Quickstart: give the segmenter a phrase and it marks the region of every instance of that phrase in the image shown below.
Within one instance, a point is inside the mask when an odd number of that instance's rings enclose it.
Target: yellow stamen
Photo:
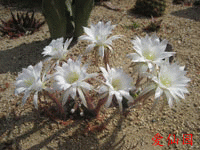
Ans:
[[[69,74],[67,78],[69,83],[71,84],[75,82],[79,79],[79,74],[76,72],[73,72],[69,73]]]
[[[121,89],[121,80],[119,79],[113,79],[112,81],[112,85],[115,90],[117,90]]]

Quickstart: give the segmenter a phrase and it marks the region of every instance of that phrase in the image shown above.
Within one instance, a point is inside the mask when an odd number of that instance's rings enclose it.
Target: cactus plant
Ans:
[[[134,8],[133,9],[134,12],[140,14],[151,17],[151,16],[156,17],[162,16],[164,13],[166,6],[166,1],[164,0],[137,0]]]
[[[73,36],[75,40],[76,39],[83,33],[83,29],[82,26],[87,26],[87,22],[89,18],[92,8],[93,4],[93,0],[43,0],[43,13],[48,24],[52,40],[57,38],[62,37],[68,38]]]
[[[193,6],[200,6],[200,0],[195,0],[193,4]]]
[[[28,15],[32,12],[21,13],[21,14],[17,12],[17,17],[11,12],[11,14],[12,18],[7,21],[8,22],[1,20],[1,21],[3,25],[4,26],[0,26],[0,32],[4,33],[2,34],[4,35],[2,36],[7,35],[11,38],[18,37],[28,34],[32,34],[33,33],[37,30],[45,23],[44,21],[40,22],[40,21],[35,19],[33,11],[31,15]]]
[[[184,3],[184,0],[173,0],[173,4],[180,4]]]

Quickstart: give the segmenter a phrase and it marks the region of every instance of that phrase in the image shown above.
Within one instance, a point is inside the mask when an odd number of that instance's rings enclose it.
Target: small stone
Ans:
[[[19,106],[20,104],[20,102],[18,102],[17,101],[16,106]]]
[[[95,149],[95,147],[93,146],[90,147],[91,150]]]
[[[195,103],[193,104],[194,106],[195,107],[199,106]]]

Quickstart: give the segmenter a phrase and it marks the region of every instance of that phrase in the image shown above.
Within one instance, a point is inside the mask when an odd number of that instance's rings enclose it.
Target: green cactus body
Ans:
[[[43,13],[47,22],[51,36],[52,40],[61,37],[69,38],[70,37],[74,37],[74,39],[77,39],[83,32],[83,26],[87,26],[87,24],[93,5],[93,0],[43,0]]]
[[[75,4],[73,6],[73,15],[74,13],[73,17],[75,25],[74,37],[78,37],[82,35],[83,33],[83,26],[87,26],[88,21],[90,14],[92,10],[93,4],[93,0],[76,0]]]
[[[149,16],[158,17],[163,15],[166,7],[166,1],[164,0],[137,0],[134,8],[134,12],[140,14],[147,16]]]

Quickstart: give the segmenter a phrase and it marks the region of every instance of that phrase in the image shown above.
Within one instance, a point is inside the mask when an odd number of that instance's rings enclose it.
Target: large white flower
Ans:
[[[60,60],[64,59],[66,56],[68,51],[68,47],[70,44],[72,40],[72,37],[71,39],[67,39],[65,43],[63,43],[64,39],[63,37],[61,38],[59,38],[55,40],[52,40],[52,41],[49,45],[45,47],[43,53],[41,53],[45,56],[48,56],[46,55],[50,56],[51,59]]]
[[[98,47],[99,53],[100,56],[104,57],[104,48],[107,47],[112,51],[112,40],[114,40],[119,38],[121,37],[116,35],[108,38],[108,36],[112,33],[112,29],[114,29],[115,25],[111,25],[111,23],[110,21],[108,22],[104,25],[104,23],[100,21],[98,24],[94,25],[92,23],[91,28],[83,27],[84,28],[84,32],[88,35],[83,35],[79,37],[79,40],[87,40],[93,43],[89,45],[88,45],[86,49],[86,53],[87,52],[91,51],[94,47]]]
[[[130,94],[129,91],[133,89],[134,89],[133,83],[133,79],[126,74],[124,73],[122,69],[117,69],[111,68],[111,70],[108,64],[107,67],[108,71],[106,71],[106,69],[102,67],[100,67],[100,68],[103,73],[103,75],[106,80],[105,85],[101,86],[99,89],[99,93],[102,94],[108,92],[108,98],[106,103],[106,107],[109,107],[112,101],[114,94],[119,104],[119,107],[122,112],[122,100],[124,96],[129,102],[133,102],[133,98]]]
[[[167,41],[165,40],[160,41],[159,37],[155,36],[157,35],[155,34],[151,37],[150,38],[147,34],[145,38],[142,38],[136,37],[136,39],[131,41],[132,42],[134,46],[133,48],[135,49],[136,53],[134,53],[128,54],[128,57],[132,59],[133,62],[138,62],[147,63],[149,69],[152,69],[154,64],[155,64],[159,65],[162,61],[162,60],[171,56],[176,53],[174,52],[165,52],[166,47],[167,45]]]
[[[76,61],[71,60],[73,59],[68,59],[67,63],[63,63],[62,67],[58,66],[57,65],[55,69],[58,71],[55,74],[55,78],[58,91],[59,90],[64,90],[65,92],[63,98],[62,104],[64,105],[67,101],[69,96],[70,96],[75,100],[78,91],[78,93],[83,103],[87,108],[87,103],[84,96],[83,92],[86,90],[87,91],[92,89],[92,86],[83,80],[96,76],[98,74],[87,74],[87,69],[88,65],[83,65],[81,68],[81,58],[80,58]]]
[[[37,100],[38,98],[38,92],[42,90],[43,89],[45,89],[45,84],[46,78],[44,75],[41,79],[41,74],[42,66],[43,66],[42,62],[39,62],[39,63],[34,66],[34,68],[31,64],[27,69],[23,68],[22,70],[22,74],[21,72],[16,79],[16,83],[15,84],[16,88],[15,91],[15,95],[17,95],[21,93],[24,93],[23,100],[22,98],[22,102],[24,105],[27,99],[30,95],[31,92],[35,93],[34,94],[33,102],[36,108],[38,108]]]
[[[164,93],[168,101],[169,106],[172,107],[174,99],[178,101],[179,99],[180,98],[185,99],[184,94],[184,93],[188,93],[188,91],[186,88],[187,84],[190,80],[189,78],[185,77],[186,71],[184,71],[184,67],[181,67],[175,63],[173,64],[169,64],[169,62],[165,62],[161,64],[160,69],[160,70],[157,76],[153,76],[152,79],[157,85],[156,91],[155,94],[155,99],[159,98],[163,93]]]

